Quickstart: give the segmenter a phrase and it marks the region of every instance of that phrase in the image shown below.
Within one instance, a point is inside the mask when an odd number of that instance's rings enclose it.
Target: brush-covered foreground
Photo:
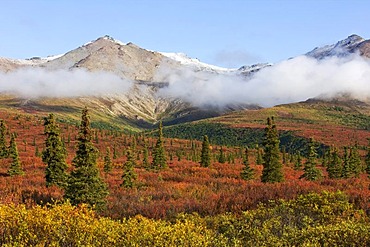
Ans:
[[[270,202],[266,205],[261,205],[256,209],[243,212],[239,215],[230,214],[202,217],[196,214],[181,214],[170,220],[157,220],[149,219],[139,215],[132,218],[117,220],[98,216],[90,209],[84,206],[75,207],[68,204],[42,206],[35,206],[28,209],[23,205],[14,206],[10,205],[0,205],[0,243],[4,246],[368,246],[370,242],[370,229],[369,218],[360,210],[356,210],[343,193],[339,192],[333,193],[324,192],[320,194],[310,193],[289,201]]]
[[[249,162],[255,171],[254,179],[248,181],[242,180],[240,174],[243,168],[243,147],[223,147],[226,163],[218,162],[220,147],[215,145],[212,149],[212,163],[210,167],[200,167],[199,160],[201,145],[199,141],[176,139],[165,139],[168,167],[159,171],[148,170],[143,163],[144,148],[148,147],[149,161],[157,138],[138,134],[124,134],[113,130],[93,129],[93,143],[100,151],[98,166],[110,192],[106,209],[98,213],[82,206],[76,208],[67,204],[53,205],[62,200],[63,191],[55,187],[47,188],[44,177],[46,165],[41,162],[40,154],[44,146],[43,120],[40,116],[14,114],[10,112],[0,112],[0,116],[8,127],[7,141],[9,141],[9,133],[16,133],[19,153],[25,176],[8,177],[9,159],[0,159],[0,223],[0,237],[4,244],[25,246],[36,245],[73,246],[77,245],[170,246],[182,245],[187,246],[208,245],[212,246],[285,245],[323,245],[356,246],[369,244],[368,232],[369,228],[368,217],[364,212],[369,212],[370,206],[369,178],[363,172],[358,178],[342,179],[329,179],[325,169],[318,159],[318,168],[324,173],[324,178],[315,182],[298,179],[304,171],[294,169],[294,164],[288,161],[283,168],[286,182],[271,184],[260,183],[262,166],[256,164],[256,150],[251,149]],[[120,186],[122,182],[123,166],[126,160],[125,154],[129,147],[136,149],[136,165],[134,169],[138,176],[133,188],[127,189]],[[77,126],[60,123],[61,133],[68,155],[66,163],[70,164],[76,149]],[[104,157],[107,146],[112,150],[113,170],[108,173],[103,173]],[[333,193],[339,190],[343,191],[348,197],[341,193]],[[309,193],[320,193],[324,191],[330,191],[321,195]],[[259,203],[266,203],[266,207],[261,207]],[[278,202],[281,198],[286,202]]]

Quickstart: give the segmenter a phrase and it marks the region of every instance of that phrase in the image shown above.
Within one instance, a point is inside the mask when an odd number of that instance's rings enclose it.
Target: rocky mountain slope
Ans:
[[[3,104],[29,111],[48,111],[58,109],[62,111],[67,108],[78,113],[80,108],[86,105],[98,115],[108,115],[110,120],[115,119],[137,126],[147,126],[154,123],[161,119],[170,123],[175,123],[216,116],[229,111],[245,109],[255,109],[260,107],[255,105],[239,104],[226,105],[222,107],[198,107],[182,99],[158,94],[159,90],[170,85],[165,76],[159,76],[159,71],[165,71],[169,74],[174,75],[180,71],[191,71],[191,73],[209,73],[206,75],[239,76],[246,81],[256,73],[274,65],[268,63],[264,63],[247,66],[243,66],[238,69],[227,69],[203,63],[196,59],[192,59],[181,53],[164,53],[146,50],[132,43],[125,44],[108,36],[104,36],[66,53],[45,58],[35,57],[23,60],[0,58],[0,72],[5,73],[10,73],[19,69],[29,69],[36,68],[48,71],[72,71],[82,69],[87,71],[96,72],[102,71],[113,74],[132,84],[128,92],[117,92],[96,96],[53,98],[47,97],[37,98],[3,96]],[[365,57],[370,57],[370,40],[366,40],[356,35],[352,35],[347,38],[332,45],[316,48],[304,55],[319,59],[323,59],[332,56],[346,56],[356,52]]]
[[[313,58],[321,59],[332,56],[346,56],[353,53],[357,53],[365,57],[370,58],[370,40],[366,40],[358,35],[353,34],[343,40],[339,41],[335,44],[328,45],[321,47],[317,47],[311,51],[305,54]]]
[[[22,68],[28,68],[32,67],[43,68],[49,71],[58,70],[70,70],[83,69],[94,72],[102,71],[111,73],[133,83],[132,89],[128,92],[118,92],[97,97],[79,97],[63,101],[66,105],[87,105],[97,111],[100,111],[110,115],[128,120],[133,123],[140,121],[143,122],[154,123],[160,119],[164,119],[169,121],[173,121],[177,118],[179,122],[183,118],[190,120],[196,118],[202,118],[203,114],[213,116],[219,114],[225,110],[213,109],[210,114],[209,108],[205,110],[194,107],[189,103],[179,99],[168,97],[161,97],[157,95],[158,89],[166,85],[167,81],[156,81],[155,76],[158,70],[164,67],[168,70],[178,70],[184,67],[190,68],[194,71],[206,71],[212,73],[231,73],[234,71],[202,63],[195,59],[188,58],[184,54],[170,53],[162,53],[146,50],[139,47],[132,43],[125,44],[108,36],[104,36],[64,54],[56,56],[44,58],[35,57],[27,60],[15,60],[2,58],[0,61],[0,71],[9,72]],[[41,100],[33,99],[25,99],[21,106],[38,110],[46,109],[56,100],[45,97]]]

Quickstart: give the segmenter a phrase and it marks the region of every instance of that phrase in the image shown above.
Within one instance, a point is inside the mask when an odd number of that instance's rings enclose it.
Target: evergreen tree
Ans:
[[[350,168],[349,159],[348,147],[344,147],[343,165],[342,173],[342,177],[344,178],[348,178],[352,177],[351,166]]]
[[[45,144],[45,148],[42,154],[42,160],[47,166],[45,170],[45,178],[47,187],[54,185],[62,188],[66,187],[68,177],[67,172],[68,167],[66,161],[66,152],[62,143],[60,136],[60,131],[57,125],[53,114],[51,114],[44,119],[44,134],[46,135]]]
[[[282,165],[280,161],[279,144],[280,143],[277,129],[273,118],[267,118],[267,126],[265,129],[265,134],[263,143],[264,147],[263,164],[263,169],[262,174],[261,181],[265,183],[267,182],[271,183],[280,182],[284,180],[284,176],[282,170]]]
[[[122,181],[121,187],[128,188],[133,188],[134,184],[135,179],[136,181],[137,175],[134,170],[134,168],[136,165],[136,164],[133,151],[129,149],[127,152],[127,160],[125,164],[124,163],[124,168],[122,177],[123,183]]]
[[[348,160],[351,173],[351,176],[354,177],[359,177],[360,173],[363,172],[361,159],[358,150],[357,145],[354,145],[356,146],[350,148],[349,159],[350,160]]]
[[[209,142],[208,137],[207,135],[204,135],[203,140],[201,154],[201,158],[200,165],[203,167],[209,167],[211,164],[211,151]]]
[[[368,140],[367,154],[365,159],[366,171],[368,175],[369,179],[370,177],[370,137]]]
[[[105,173],[108,173],[112,171],[112,165],[111,152],[109,147],[106,148],[106,153],[104,157],[104,166],[103,168]]]
[[[298,151],[296,156],[296,160],[294,165],[294,169],[296,170],[300,170],[302,167],[302,158],[300,152],[301,151]]]
[[[256,145],[256,153],[257,151],[256,156],[256,164],[258,165],[262,165],[263,163],[263,158],[262,151],[259,147],[259,145]]]
[[[8,149],[6,143],[6,136],[5,138],[6,132],[6,126],[3,120],[0,120],[0,158],[4,158],[8,157]]]
[[[226,162],[226,158],[224,152],[223,153],[223,149],[221,146],[219,154],[218,162],[222,164]]]
[[[288,159],[287,158],[286,147],[284,146],[282,146],[282,163],[285,165],[287,165],[287,161]]]
[[[77,205],[81,203],[85,203],[94,206],[98,209],[102,209],[106,203],[106,197],[108,193],[107,185],[102,180],[96,163],[98,151],[93,145],[91,138],[90,121],[87,108],[84,108],[82,112],[82,117],[79,129],[78,141],[76,154],[72,162],[75,168],[71,173],[71,174],[65,194],[65,198],[70,200],[73,205]]]
[[[340,157],[339,156],[338,149],[334,147],[331,151],[330,154],[331,155],[327,155],[327,159],[328,161],[327,166],[327,170],[329,178],[336,179],[341,178],[342,176],[342,161]]]
[[[15,136],[13,133],[11,136],[9,151],[9,155],[12,160],[10,167],[8,171],[8,175],[12,176],[19,175],[24,175],[19,157],[19,155],[16,142],[15,140]]]
[[[36,157],[40,157],[40,154],[38,146],[36,146],[35,149],[35,155]]]
[[[251,168],[249,162],[249,150],[247,147],[245,150],[245,156],[243,158],[243,163],[244,167],[242,171],[241,172],[241,178],[245,180],[250,180],[254,178],[254,173],[255,175],[254,169]]]
[[[114,142],[113,149],[113,159],[117,159],[117,152],[116,145]]]
[[[149,157],[149,152],[147,147],[145,143],[143,153],[143,161],[142,163],[145,168],[148,169],[150,168]]]
[[[165,150],[163,144],[163,137],[162,126],[162,122],[159,123],[158,134],[158,138],[155,146],[153,151],[153,155],[152,168],[155,170],[159,170],[167,167],[166,160]]]
[[[304,174],[302,174],[300,178],[302,179],[303,178],[310,181],[315,181],[321,178],[322,176],[321,171],[316,167],[316,163],[317,153],[316,153],[314,141],[311,139],[308,145],[308,157],[304,165]]]

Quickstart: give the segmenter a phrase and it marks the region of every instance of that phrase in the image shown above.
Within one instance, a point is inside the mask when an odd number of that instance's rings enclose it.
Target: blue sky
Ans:
[[[315,47],[333,43],[354,33],[366,38],[370,38],[370,16],[368,12],[370,8],[370,1],[364,0],[282,0],[278,1],[254,0],[118,0],[0,0],[0,57],[23,58],[61,54],[84,44],[101,36],[109,35],[123,42],[132,42],[146,49],[169,52],[183,52],[204,62],[226,67],[234,67],[261,62],[275,62],[305,53]]]

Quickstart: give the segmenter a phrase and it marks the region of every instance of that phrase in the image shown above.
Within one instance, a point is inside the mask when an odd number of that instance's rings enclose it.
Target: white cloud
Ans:
[[[0,73],[0,92],[14,93],[19,94],[24,97],[66,97],[89,96],[97,96],[109,93],[125,93],[131,88],[132,82],[123,79],[113,74],[105,72],[90,72],[84,69],[64,70],[54,70],[52,71],[40,68],[27,68],[5,73]]]
[[[317,60],[313,58],[305,56],[301,56],[275,64],[274,66],[264,69],[257,73],[251,78],[242,77],[238,75],[222,74],[221,75],[204,71],[195,72],[188,68],[173,71],[165,68],[158,72],[157,77],[169,82],[169,86],[160,90],[159,94],[174,97],[179,97],[186,101],[191,102],[198,106],[203,106],[207,105],[220,106],[237,103],[258,104],[262,106],[272,106],[277,104],[297,102],[320,96],[330,97],[338,93],[350,93],[361,99],[370,98],[370,61],[355,54],[347,57],[333,57],[322,60]]]

